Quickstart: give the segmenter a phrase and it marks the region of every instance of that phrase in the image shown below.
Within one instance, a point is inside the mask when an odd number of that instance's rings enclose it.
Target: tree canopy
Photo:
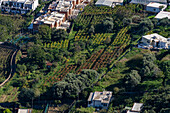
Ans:
[[[52,41],[56,41],[68,39],[68,34],[65,30],[61,29],[55,30],[57,29],[52,29]]]
[[[50,42],[51,40],[51,28],[49,26],[45,25],[41,25],[39,28],[39,33],[41,36],[43,41],[44,40],[46,42]]]
[[[141,71],[141,75],[143,78],[144,79],[156,79],[162,77],[163,77],[163,73],[162,72],[159,68],[157,64],[155,63],[156,61],[156,57],[152,54],[144,54],[143,61],[143,67]]]
[[[60,99],[65,97],[70,98],[75,98],[78,94],[79,92],[80,94],[80,91],[89,86],[96,80],[98,79],[99,74],[94,70],[92,70],[86,69],[82,71],[81,74],[77,75],[72,73],[67,74],[67,75],[62,81],[58,82],[54,85],[52,90],[53,94],[56,94],[52,96],[54,96],[54,98]]]
[[[131,70],[130,74],[126,75],[125,78],[125,84],[130,85],[130,87],[134,87],[138,85],[141,81],[141,76],[137,73],[139,72],[135,70]]]
[[[41,67],[43,67],[45,62],[45,58],[44,54],[45,54],[44,50],[38,45],[33,45],[35,46],[31,47],[27,50],[28,52],[28,57],[30,58],[31,62],[31,63],[39,65]]]

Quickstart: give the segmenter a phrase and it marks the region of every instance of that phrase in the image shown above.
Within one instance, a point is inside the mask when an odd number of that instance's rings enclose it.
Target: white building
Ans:
[[[166,9],[167,7],[167,5],[166,4],[154,3],[153,2],[149,3],[146,7],[146,11],[157,13]]]
[[[0,0],[0,7],[2,11],[12,12],[13,13],[19,13],[24,14],[30,11],[30,10],[34,10],[33,11],[37,8],[38,4],[38,0]]]
[[[97,92],[92,93],[94,92],[91,92],[89,97],[88,100],[88,107],[92,107],[99,108],[107,109],[111,101],[112,97],[112,92],[111,91],[107,91],[99,92],[95,91]]]
[[[161,19],[166,18],[170,19],[170,12],[165,11],[161,11],[154,17],[157,19]]]
[[[143,107],[143,103],[134,103],[132,109],[127,111],[127,113],[140,113]]]
[[[157,34],[158,33],[156,33],[152,34],[143,36],[142,37],[141,43],[137,46],[141,48],[146,48],[150,49],[154,48],[155,49],[170,49],[170,39],[169,39]]]
[[[133,0],[129,3],[139,4],[146,5],[150,3],[151,2],[165,4],[167,4],[167,0]]]
[[[105,6],[114,7],[116,5],[123,5],[123,0],[99,0],[94,4],[97,6]]]
[[[30,109],[18,109],[18,113],[32,113],[32,110]]]

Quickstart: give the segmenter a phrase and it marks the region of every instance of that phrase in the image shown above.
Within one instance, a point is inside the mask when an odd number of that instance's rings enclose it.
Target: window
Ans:
[[[102,103],[103,106],[107,106],[107,103]]]

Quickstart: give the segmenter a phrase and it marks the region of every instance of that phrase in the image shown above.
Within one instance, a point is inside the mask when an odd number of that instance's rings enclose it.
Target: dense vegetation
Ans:
[[[21,30],[22,32],[22,27],[24,23],[24,19],[20,16],[12,16],[0,15],[0,32],[1,30],[0,37],[0,41],[4,41],[8,39],[13,39],[16,35],[17,37],[18,32],[19,34]]]
[[[85,112],[92,111],[95,109],[89,108],[85,109],[88,95],[92,91],[101,91],[104,89],[109,90],[114,92],[115,98],[114,102],[111,104],[108,112],[118,112],[123,111],[125,106],[132,106],[133,102],[141,102],[145,103],[144,112],[149,112],[153,111],[158,112],[163,112],[169,109],[167,103],[169,97],[164,96],[168,94],[169,89],[169,51],[165,50],[158,52],[152,52],[148,50],[137,49],[134,47],[141,38],[141,36],[146,34],[157,33],[168,38],[170,35],[168,31],[170,30],[170,21],[166,18],[159,21],[148,17],[148,13],[144,12],[142,5],[127,4],[124,6],[117,6],[113,9],[109,7],[97,7],[92,5],[86,6],[84,10],[73,23],[70,33],[66,32],[68,31],[52,29],[45,25],[40,26],[39,32],[33,34],[29,34],[27,39],[22,39],[16,44],[21,47],[17,57],[17,66],[16,73],[11,81],[2,88],[0,90],[0,102],[14,102],[20,105],[20,104],[28,108],[33,107],[31,103],[34,102],[35,108],[38,109],[42,109],[42,105],[46,105],[46,103],[57,104],[62,104],[68,100],[73,100],[78,97],[80,100],[73,108],[72,112]],[[7,30],[6,33],[16,34],[20,30],[15,31],[11,30]],[[163,102],[162,106],[158,106],[158,105]],[[9,39],[4,37],[2,40]],[[16,20],[11,20],[12,22]],[[161,101],[161,96],[163,97]]]

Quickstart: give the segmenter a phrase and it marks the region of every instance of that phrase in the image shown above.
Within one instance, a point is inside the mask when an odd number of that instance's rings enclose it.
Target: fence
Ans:
[[[49,105],[47,103],[46,109],[45,107],[44,113],[48,113],[48,111]]]

